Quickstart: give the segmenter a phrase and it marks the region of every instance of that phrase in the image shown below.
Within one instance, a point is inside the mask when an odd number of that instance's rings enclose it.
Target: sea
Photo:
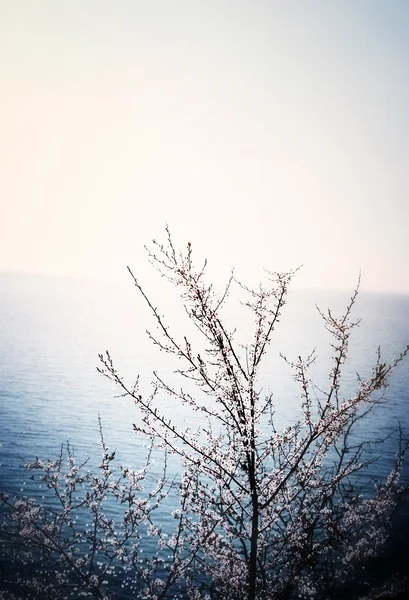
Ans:
[[[90,457],[90,465],[98,465],[100,454],[98,416],[101,420],[105,439],[122,465],[137,469],[144,465],[148,441],[133,431],[133,424],[140,418],[137,407],[97,370],[99,353],[109,350],[117,369],[130,384],[139,376],[141,394],[149,394],[156,373],[173,386],[185,385],[188,391],[199,394],[175,372],[181,366],[176,358],[160,350],[147,335],[146,330],[160,337],[149,306],[130,280],[128,284],[3,272],[0,276],[0,490],[12,494],[31,496],[40,501],[44,493],[37,481],[33,482],[20,465],[35,458],[52,459],[58,456],[62,444],[68,441],[78,459]],[[345,292],[294,289],[290,291],[259,376],[259,385],[263,392],[273,394],[275,424],[278,431],[299,418],[300,393],[290,368],[280,355],[294,361],[315,349],[316,359],[311,368],[311,376],[321,390],[328,386],[333,342],[317,309],[325,312],[329,307],[335,315],[341,315],[353,291]],[[354,394],[358,374],[362,377],[369,376],[376,361],[377,347],[381,346],[382,362],[391,362],[409,343],[409,296],[363,292],[359,295],[353,310],[353,319],[360,320],[352,334],[348,361],[344,366],[343,394]],[[379,459],[370,468],[361,485],[367,490],[373,489],[374,479],[386,477],[392,465],[397,446],[399,422],[409,436],[409,358],[395,367],[381,405],[366,420],[359,433],[362,439],[378,439],[387,435],[389,439],[379,449]],[[165,288],[152,288],[152,301],[176,338],[182,340],[185,335],[200,347],[200,338],[188,321],[178,296],[178,290],[169,286]],[[249,309],[242,303],[244,290],[233,288],[223,313],[224,322],[230,331],[236,329],[235,338],[243,347],[250,343],[254,319]],[[409,559],[409,512],[407,502],[395,522],[389,552],[389,567]],[[180,426],[201,427],[200,417],[166,397],[157,396],[158,406]],[[171,511],[177,506],[166,506],[158,514],[164,527],[172,527]],[[161,473],[163,465],[159,454],[154,460],[149,476],[154,481]],[[173,458],[168,467],[171,475],[177,477],[181,465]],[[409,484],[409,455],[402,474],[402,482]]]

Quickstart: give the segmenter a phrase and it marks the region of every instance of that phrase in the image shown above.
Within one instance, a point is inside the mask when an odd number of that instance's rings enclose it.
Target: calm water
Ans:
[[[68,439],[74,447],[76,456],[99,456],[97,416],[101,414],[106,439],[111,448],[116,448],[121,464],[140,468],[144,440],[138,439],[132,431],[132,424],[137,418],[136,409],[128,400],[114,397],[115,391],[108,380],[97,373],[98,353],[109,348],[119,370],[131,381],[140,373],[142,391],[148,391],[154,368],[174,382],[173,370],[179,365],[155,349],[146,337],[145,328],[156,329],[148,310],[132,286],[43,277],[3,274],[0,279],[0,489],[39,496],[43,491],[31,487],[18,465],[25,459],[57,457],[61,443]],[[299,393],[284,362],[278,356],[279,350],[292,360],[316,347],[318,358],[313,372],[318,382],[325,382],[329,373],[330,340],[316,311],[315,304],[341,310],[349,296],[316,292],[292,292],[274,337],[260,380],[261,387],[274,392],[277,423],[283,425],[296,420]],[[409,341],[409,297],[362,294],[356,303],[355,316],[364,318],[351,343],[350,363],[346,367],[345,390],[352,390],[355,373],[368,374],[375,360],[376,346],[381,343],[386,361],[400,352]],[[395,428],[398,420],[409,429],[409,361],[396,370],[386,394],[387,404],[370,418],[361,434],[375,438]],[[225,315],[228,326],[239,325],[238,340],[245,342],[252,321],[232,302],[232,309]],[[171,288],[165,297],[162,293],[157,303],[165,314],[169,311],[175,332],[181,331],[182,315],[171,297]],[[386,474],[394,456],[395,438],[384,446],[373,475]],[[193,420],[193,416],[163,401],[163,406],[179,422]],[[401,542],[405,535],[407,510],[400,522]],[[409,481],[409,468],[406,464],[404,478]],[[171,463],[170,469],[177,470],[177,463]],[[163,512],[162,519],[167,520],[167,513]]]

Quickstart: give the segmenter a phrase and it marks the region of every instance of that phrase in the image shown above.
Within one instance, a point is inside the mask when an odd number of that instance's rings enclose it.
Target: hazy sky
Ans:
[[[179,246],[191,242],[199,257],[207,256],[216,274],[225,274],[233,264],[242,279],[258,277],[262,267],[279,270],[304,264],[297,285],[351,289],[361,268],[364,289],[409,292],[409,2],[405,0],[291,0],[128,0],[0,0],[0,143],[1,167],[0,270],[115,278],[125,277],[125,266],[130,263],[138,274],[146,271],[143,244],[160,237],[167,221]]]

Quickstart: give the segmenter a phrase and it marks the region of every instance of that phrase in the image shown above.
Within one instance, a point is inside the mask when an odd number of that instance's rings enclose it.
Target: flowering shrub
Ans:
[[[258,385],[260,369],[281,314],[294,273],[269,273],[269,286],[253,290],[237,282],[248,296],[246,304],[255,319],[252,343],[242,348],[221,317],[221,310],[235,280],[232,274],[221,299],[205,281],[205,266],[199,271],[194,267],[190,242],[185,252],[176,253],[168,229],[166,245],[155,243],[156,252],[148,251],[150,259],[164,277],[179,289],[187,315],[197,328],[205,347],[195,349],[186,336],[175,337],[131,271],[134,284],[151,311],[161,336],[148,335],[156,346],[181,360],[180,375],[198,387],[198,396],[164,382],[157,374],[152,392],[148,396],[141,394],[138,383],[129,386],[116,368],[109,352],[100,355],[100,372],[114,382],[137,406],[141,420],[133,428],[166,454],[173,453],[180,458],[179,509],[173,513],[176,525],[173,535],[167,537],[151,513],[167,496],[166,468],[158,485],[146,495],[141,488],[149,464],[136,473],[122,469],[116,476],[111,465],[115,455],[109,453],[101,432],[103,459],[98,477],[85,472],[67,449],[66,471],[61,457],[55,463],[36,461],[25,468],[39,471],[60,502],[59,510],[38,505],[30,499],[3,499],[2,544],[11,560],[24,565],[41,562],[41,570],[29,578],[21,569],[8,579],[11,592],[25,585],[32,598],[58,598],[87,596],[98,598],[125,598],[125,592],[115,589],[114,580],[133,588],[133,598],[182,598],[219,600],[267,600],[293,598],[330,598],[381,549],[387,538],[389,520],[408,490],[398,484],[407,446],[401,430],[394,466],[385,482],[377,482],[372,497],[362,494],[359,481],[374,458],[367,442],[357,442],[354,437],[355,425],[377,407],[392,370],[408,355],[409,346],[390,364],[382,363],[380,350],[370,378],[357,378],[356,392],[346,399],[341,392],[341,381],[351,333],[358,323],[350,318],[358,292],[358,285],[343,315],[337,317],[330,311],[320,314],[333,339],[333,360],[326,390],[316,387],[309,374],[315,355],[293,361],[283,358],[292,369],[301,394],[299,421],[279,432],[275,426],[272,394],[264,396]],[[200,414],[202,426],[196,431],[178,426],[159,409],[158,398],[162,392]],[[120,525],[104,516],[103,506],[109,496],[125,506]],[[157,554],[141,561],[142,529],[157,540]],[[379,590],[370,590],[364,598],[390,597],[403,587],[395,578]],[[91,515],[87,528],[73,514],[85,510]],[[208,401],[198,401],[205,394]]]
[[[138,598],[160,598],[177,583],[179,571],[173,568],[177,562],[176,556],[172,566],[167,565],[159,553],[147,560],[143,554],[143,536],[159,536],[160,530],[153,527],[151,515],[168,493],[169,486],[166,482],[166,459],[162,478],[148,491],[143,489],[149,468],[149,457],[145,466],[137,471],[115,466],[115,452],[110,452],[105,442],[100,421],[102,460],[97,474],[85,470],[88,461],[78,464],[69,445],[61,449],[60,457],[54,461],[36,461],[22,465],[28,471],[34,473],[53,494],[40,504],[29,498],[10,498],[5,494],[0,494],[0,541],[3,559],[2,586],[8,593],[4,598],[37,599],[55,599],[87,597],[105,600],[115,597],[122,597],[138,589]],[[120,503],[123,517],[119,523],[108,517],[112,503]],[[164,542],[162,547],[169,550],[166,536],[162,536]]]

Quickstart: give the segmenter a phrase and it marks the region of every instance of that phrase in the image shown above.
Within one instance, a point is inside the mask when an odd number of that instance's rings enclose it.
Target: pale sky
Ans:
[[[304,264],[296,284],[301,287],[352,288],[361,268],[364,289],[409,293],[409,2],[405,0],[306,0],[298,1],[250,0],[0,0],[0,270],[112,279],[125,277],[127,263],[138,273],[147,271],[143,245],[153,238],[160,239],[167,221],[179,246],[191,242],[199,257],[207,256],[217,278],[233,266],[242,280],[260,275],[262,267],[283,271]]]

